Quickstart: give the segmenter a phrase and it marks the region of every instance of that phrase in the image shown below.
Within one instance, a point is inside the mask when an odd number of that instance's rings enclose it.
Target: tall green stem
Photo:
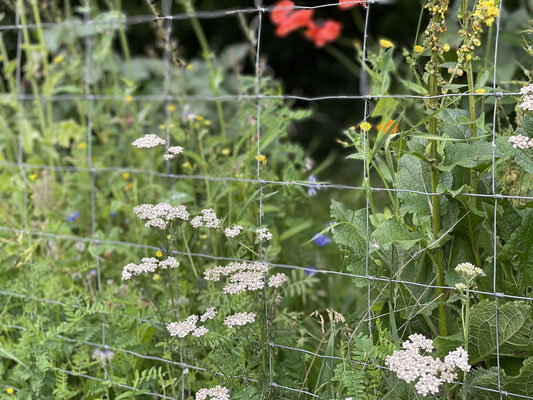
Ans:
[[[439,301],[438,302],[439,331],[441,336],[447,336],[447,328],[445,306],[445,293],[442,287],[445,285],[444,278],[444,266],[442,249],[438,247],[435,254],[435,270],[437,286],[440,286],[436,290]],[[433,235],[435,240],[437,239],[441,228],[440,205],[440,199],[438,195],[433,195],[431,200],[432,204]],[[439,173],[433,164],[431,171],[431,179],[432,193],[436,193],[439,180]],[[438,164],[437,140],[430,140],[430,155],[434,164]],[[434,72],[429,79],[429,86],[430,96],[437,96],[437,78]],[[434,116],[429,119],[429,131],[430,135],[437,135],[437,118]],[[437,53],[432,53],[432,61],[435,68],[438,64]],[[438,99],[430,99],[433,107],[438,106]]]

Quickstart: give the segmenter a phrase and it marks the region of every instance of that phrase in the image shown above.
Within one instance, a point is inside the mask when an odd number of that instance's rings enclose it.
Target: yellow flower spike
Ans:
[[[132,99],[133,101],[133,96],[131,95],[126,95],[124,99],[127,104],[131,103]]]
[[[444,43],[443,50],[446,52],[450,51],[450,46],[447,42],[445,45]]]
[[[81,151],[82,150],[86,149],[87,145],[86,143],[82,142],[81,141],[78,145],[78,147]]]
[[[13,395],[14,393],[14,389],[12,388],[8,388],[6,391],[8,395]]]
[[[193,65],[191,64],[187,64],[186,68],[188,69],[186,70],[192,70],[193,69]]]
[[[485,93],[485,90],[482,88],[478,89],[477,88],[476,93],[482,94]]]
[[[417,53],[421,53],[424,49],[423,46],[417,45],[414,47],[414,51]]]
[[[221,150],[221,154],[224,156],[229,156],[231,152],[231,150],[227,148],[225,148]]]
[[[168,105],[167,110],[171,112],[175,111],[175,106],[173,105]]]
[[[366,122],[361,122],[359,126],[361,130],[362,130],[365,131],[363,130],[369,131],[372,127],[372,125],[370,123]]]
[[[130,191],[133,187],[133,184],[131,183],[126,185],[125,185],[123,189],[124,192]]]
[[[130,173],[126,172],[125,171],[122,175],[122,178],[126,180],[128,180],[130,177]]]
[[[380,46],[386,49],[393,47],[394,44],[390,41],[386,39],[383,38],[379,40],[379,42]]]
[[[200,234],[200,239],[204,240],[207,239],[208,235],[207,237],[207,234],[202,234],[201,236]]]
[[[192,164],[191,166],[190,162],[187,161],[183,163],[182,166],[182,167],[186,169],[190,169],[192,168]]]
[[[64,56],[65,55],[61,54],[57,56],[53,59],[53,63],[57,64],[61,63],[64,59]]]
[[[32,181],[35,181],[38,176],[35,172],[34,174],[32,174],[28,175],[28,179]]]
[[[158,256],[159,258],[162,257],[163,254],[162,254],[161,250],[157,250],[155,254],[157,258]]]
[[[156,281],[160,279],[161,278],[159,274],[158,275],[157,273],[153,275],[153,280]]]
[[[472,55],[471,54],[467,54],[466,56],[466,60],[469,61],[473,60],[472,59]]]

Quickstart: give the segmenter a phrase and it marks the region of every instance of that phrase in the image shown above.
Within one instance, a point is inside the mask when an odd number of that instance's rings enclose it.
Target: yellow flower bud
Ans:
[[[379,42],[380,46],[386,49],[393,47],[393,43],[390,41],[386,39],[380,39]]]
[[[417,53],[421,53],[424,49],[423,46],[417,45],[414,47],[414,51]]]

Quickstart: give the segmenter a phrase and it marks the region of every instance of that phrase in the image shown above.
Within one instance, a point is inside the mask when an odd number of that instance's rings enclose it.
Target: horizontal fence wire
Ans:
[[[494,97],[494,122],[496,118],[498,98],[520,96],[515,92],[504,92],[496,90],[496,68],[499,27],[500,21],[498,17],[497,26],[493,87],[492,93],[450,93],[432,96],[407,94],[385,95],[337,95],[312,97],[288,95],[262,95],[257,91],[259,71],[256,70],[256,94],[211,96],[195,95],[175,95],[168,93],[162,95],[132,96],[127,101],[171,101],[175,100],[198,101],[220,101],[253,100],[257,101],[259,115],[261,99],[272,99],[310,101],[347,100],[363,100],[366,105],[369,101],[383,98],[428,100],[432,99],[477,96],[488,98]],[[123,24],[127,25],[144,24],[160,20],[169,21],[184,21],[192,17],[209,19],[230,16],[240,13],[256,14],[261,18],[263,13],[272,11],[273,7],[254,7],[195,12],[153,17],[144,15],[102,19],[91,19],[23,25],[18,21],[13,25],[0,25],[0,31],[17,30],[20,38],[21,29],[28,29]],[[173,174],[130,168],[114,167],[92,168],[89,162],[89,168],[70,166],[51,166],[28,164],[20,157],[17,163],[2,161],[0,165],[23,169],[49,169],[59,171],[86,172],[94,175],[102,173],[117,172],[141,173],[179,180],[203,180],[256,183],[262,185],[291,185],[337,189],[366,190],[362,187],[327,183],[265,180],[261,179],[258,172],[258,179],[252,179]],[[61,235],[50,232],[39,232],[30,230],[27,225],[26,210],[24,229],[0,226],[0,231],[10,232],[35,237],[46,237],[61,240],[74,240],[88,242],[93,246],[102,244],[133,247],[148,250],[158,250],[158,247],[127,242],[98,239],[93,225],[91,238],[72,235]],[[46,96],[16,93],[18,95],[0,94],[1,99],[12,99],[22,102],[31,100],[52,101],[126,101],[122,95],[75,94]],[[316,269],[311,274],[330,274],[368,280],[370,286],[371,281],[418,286],[425,288],[440,288],[448,290],[455,290],[455,288],[369,275],[367,270],[365,275],[361,275],[326,269]],[[182,368],[225,376],[219,372],[154,356],[145,355],[129,350],[112,347],[104,343],[81,341],[83,344],[97,348],[105,348],[149,360],[173,364]],[[54,369],[70,375],[93,380],[130,390],[139,391],[155,397],[173,399],[172,397],[150,392],[89,375],[59,368]],[[495,152],[493,148],[493,157],[492,194],[468,193],[460,193],[464,196],[494,198],[497,205],[498,199],[512,199],[533,200],[533,197],[505,195],[496,193],[494,179]],[[19,293],[0,291],[0,295],[24,298],[65,307],[82,308],[81,306]],[[342,357],[323,355],[304,349],[268,342],[268,346],[301,353],[315,357],[343,360]],[[182,252],[173,249],[172,254],[206,258],[213,261],[227,261],[250,262],[239,258],[219,257],[207,254]],[[471,290],[471,292],[495,297],[532,301],[532,297],[510,295],[497,292],[494,282],[494,292]],[[472,386],[477,389],[497,393],[501,396],[512,396],[531,399],[531,397],[512,393],[501,390],[500,379],[499,356],[498,352],[498,390],[484,387]],[[161,322],[103,310],[91,310],[91,312],[131,318],[139,322],[157,325],[165,325]],[[371,191],[405,192],[426,196],[440,196],[444,193],[430,193],[401,189],[391,189],[370,187]],[[271,375],[270,386],[318,398],[322,397],[310,392],[281,385],[273,381]],[[275,268],[309,271],[308,267],[267,262],[263,260],[268,265]],[[338,1],[326,4],[311,6],[295,6],[294,9],[316,9],[338,6]],[[494,279],[496,279],[496,206],[494,212]],[[388,4],[386,0],[355,0],[353,4]],[[68,342],[79,343],[76,339],[55,335]],[[16,325],[3,325],[12,329],[26,329]],[[258,382],[253,378],[237,377],[252,382]],[[495,123],[493,123],[493,147],[495,142]],[[373,319],[369,305],[368,322]],[[368,22],[368,13],[365,25],[365,42]],[[25,199],[27,196],[27,181],[25,176]],[[257,60],[259,60],[260,43],[258,41]],[[256,128],[260,134],[260,117]],[[386,366],[377,365],[378,368],[389,370]],[[94,222],[94,204],[91,213]],[[19,389],[8,385],[1,385],[8,388]],[[20,51],[20,39],[16,50]],[[498,335],[498,322],[495,331]],[[368,261],[368,247],[366,255]]]

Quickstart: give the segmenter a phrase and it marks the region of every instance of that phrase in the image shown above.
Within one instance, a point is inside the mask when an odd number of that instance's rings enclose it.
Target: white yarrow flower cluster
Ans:
[[[397,374],[398,378],[410,383],[416,381],[415,388],[420,395],[425,396],[438,393],[443,383],[450,383],[457,379],[456,368],[466,372],[470,370],[470,366],[468,363],[468,354],[462,347],[458,347],[455,351],[451,352],[445,357],[444,362],[439,359],[425,354],[434,351],[433,341],[419,334],[414,334],[409,336],[409,340],[402,344],[404,350],[396,351],[391,355],[387,356],[385,363],[391,370]]]
[[[138,148],[152,148],[161,145],[165,145],[166,141],[158,136],[154,134],[148,134],[144,136],[135,140],[132,144],[134,146]]]
[[[224,324],[230,328],[232,328],[236,326],[242,326],[255,321],[255,314],[250,312],[240,312],[233,315],[226,317]]]
[[[522,101],[519,107],[524,110],[533,111],[533,83],[521,88],[520,92],[522,95]]]
[[[203,315],[200,317],[200,321],[203,322],[204,322],[209,319],[213,319],[217,314],[217,313],[214,307],[211,307],[207,308]]]
[[[167,223],[173,221],[171,220],[179,219],[187,221],[190,216],[185,205],[182,205],[175,207],[167,203],[160,203],[155,205],[149,204],[143,204],[136,206],[133,210],[136,216],[143,220],[147,220],[144,226],[151,227],[156,227],[160,229],[164,229],[167,227]]]
[[[508,142],[512,143],[513,147],[513,148],[517,148],[525,150],[533,147],[533,139],[531,139],[525,136],[521,135],[515,135],[509,137]]]
[[[268,282],[268,286],[271,287],[278,288],[282,286],[286,281],[286,275],[282,273],[278,273],[270,277],[269,281]]]
[[[160,261],[155,258],[151,257],[149,258],[141,258],[141,264],[138,265],[133,263],[130,263],[124,266],[122,272],[122,280],[128,280],[134,275],[136,276],[141,274],[150,272],[151,273],[155,272],[158,267],[162,269],[172,268],[176,268],[180,265],[178,261],[173,257],[168,257],[166,260]]]
[[[204,326],[197,326],[199,318],[197,315],[193,314],[188,317],[182,322],[172,322],[167,325],[167,329],[171,336],[178,336],[179,338],[183,338],[192,333],[192,335],[196,337],[200,337],[206,334],[209,330]],[[205,320],[200,318],[203,323]],[[213,312],[216,314],[213,307]]]
[[[227,388],[218,385],[215,387],[210,389],[204,388],[201,389],[196,393],[195,400],[230,400],[229,391]]]
[[[224,293],[229,294],[237,294],[246,291],[254,291],[263,288],[265,283],[264,276],[268,268],[266,263],[257,262],[245,263],[233,262],[224,267],[218,266],[208,269],[204,273],[204,279],[215,282],[220,280],[221,276],[227,276],[229,281],[223,289]]]
[[[470,280],[471,280],[479,276],[483,275],[483,271],[479,268],[472,264],[468,262],[464,263],[462,263],[456,266],[455,271],[462,275],[465,279]]]
[[[272,235],[268,230],[268,228],[259,228],[255,231],[258,235],[259,242],[260,241],[266,240],[267,241],[272,239]]]
[[[225,236],[229,238],[233,238],[240,234],[240,233],[243,229],[244,228],[240,225],[234,225],[230,228],[225,228],[224,231]]]
[[[213,209],[205,209],[201,211],[203,215],[198,215],[191,219],[190,223],[194,228],[198,228],[205,225],[208,228],[220,228],[220,221],[217,217]]]
[[[169,160],[173,159],[176,155],[180,154],[183,152],[183,148],[180,146],[172,146],[168,148],[168,153],[163,156],[163,157],[165,160]]]

